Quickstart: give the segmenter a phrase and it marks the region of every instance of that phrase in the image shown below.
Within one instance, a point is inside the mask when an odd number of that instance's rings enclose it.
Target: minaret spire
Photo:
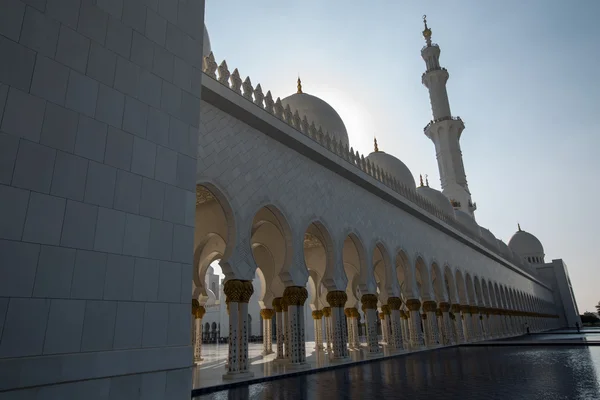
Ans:
[[[303,93],[302,90],[302,85],[300,77],[298,75],[297,84],[297,93],[299,94]]]
[[[378,143],[376,137],[374,137],[374,152],[379,152]]]
[[[522,231],[520,224],[519,222],[518,224],[518,230],[519,232]]]
[[[474,217],[474,212],[477,208],[471,197],[467,182],[459,139],[464,129],[464,122],[458,117],[452,117],[446,85],[449,75],[448,71],[439,65],[440,47],[436,44],[431,42],[431,36],[432,32],[427,23],[425,14],[423,18],[424,25],[423,36],[427,44],[421,50],[421,54],[426,66],[426,70],[422,76],[422,84],[428,88],[432,113],[432,119],[424,129],[425,135],[432,140],[435,146],[441,183],[442,191],[448,198],[456,201],[460,206],[460,210]]]
[[[420,180],[420,187],[423,187],[424,185],[423,181],[423,177],[421,173],[419,176]]]

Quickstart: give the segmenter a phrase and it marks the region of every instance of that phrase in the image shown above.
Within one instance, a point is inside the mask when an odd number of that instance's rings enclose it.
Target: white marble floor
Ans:
[[[306,342],[306,365],[300,368],[295,368],[285,363],[274,362],[275,354],[262,356],[262,343],[249,343],[249,349],[250,371],[254,376],[236,380],[224,380],[223,376],[226,372],[226,360],[228,348],[227,344],[213,345],[202,345],[203,361],[194,366],[193,379],[193,389],[198,389],[236,382],[247,381],[280,375],[284,375],[308,369],[320,369],[334,365],[347,364],[365,360],[384,358],[400,354],[407,353],[407,351],[392,351],[386,346],[382,346],[380,354],[375,356],[367,356],[366,346],[359,350],[351,350],[348,359],[332,361],[326,351],[315,352],[314,347],[314,342]]]

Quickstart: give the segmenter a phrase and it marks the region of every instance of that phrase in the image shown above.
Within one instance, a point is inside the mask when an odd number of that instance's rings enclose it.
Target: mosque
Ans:
[[[0,398],[120,399],[145,398],[189,399],[195,377],[206,376],[211,385],[280,369],[313,368],[312,359],[338,364],[521,334],[575,325],[580,320],[567,268],[562,259],[546,260],[543,245],[534,235],[519,229],[506,244],[476,222],[477,207],[467,181],[459,142],[466,123],[452,114],[445,85],[450,73],[440,63],[440,46],[431,42],[432,32],[425,24],[422,83],[429,92],[433,117],[423,132],[434,143],[441,181],[441,191],[419,178],[388,148],[361,155],[349,140],[343,119],[325,100],[304,92],[300,79],[294,94],[279,97],[214,56],[204,22],[204,0],[162,0],[76,1],[12,0],[2,3],[0,37]],[[209,353],[219,346],[228,356],[217,369],[208,370]],[[249,346],[265,354],[249,359]]]

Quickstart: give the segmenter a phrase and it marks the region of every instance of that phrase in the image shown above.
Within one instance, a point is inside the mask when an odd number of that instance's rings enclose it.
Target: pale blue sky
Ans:
[[[405,1],[354,1],[320,0],[286,1],[206,0],[206,22],[217,62],[226,59],[231,70],[237,67],[242,75],[282,98],[295,92],[297,73],[302,77],[304,91],[321,97],[336,109],[347,126],[351,145],[365,155],[372,151],[373,134],[377,135],[380,149],[401,158],[417,178],[420,173],[429,174],[431,186],[439,188],[439,178],[433,145],[421,130],[431,118],[428,94],[420,79],[425,67],[419,51],[423,45],[421,15],[427,14],[433,40],[441,46],[441,65],[449,70],[448,92],[453,115],[462,117],[467,127],[460,138],[469,187],[478,206],[477,221],[507,243],[520,221],[522,228],[536,235],[545,246],[546,259],[563,258],[568,266],[580,311],[591,310],[600,299],[597,255],[600,237],[600,219],[597,211],[600,194],[597,183],[600,164],[597,153],[600,149],[600,23],[600,1],[517,0]]]

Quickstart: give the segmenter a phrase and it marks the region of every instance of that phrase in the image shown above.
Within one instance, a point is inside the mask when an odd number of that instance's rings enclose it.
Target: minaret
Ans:
[[[431,38],[432,31],[427,25],[426,16],[423,17],[425,27],[423,34],[427,45],[421,49],[421,54],[426,64],[427,70],[422,76],[422,84],[428,87],[433,118],[424,129],[425,135],[432,140],[435,146],[442,189],[443,194],[450,199],[455,209],[460,209],[473,217],[476,209],[476,204],[472,202],[471,194],[468,188],[459,140],[464,127],[463,121],[458,117],[452,117],[446,87],[449,75],[446,69],[441,67],[439,63],[440,49],[437,44],[432,43]]]

